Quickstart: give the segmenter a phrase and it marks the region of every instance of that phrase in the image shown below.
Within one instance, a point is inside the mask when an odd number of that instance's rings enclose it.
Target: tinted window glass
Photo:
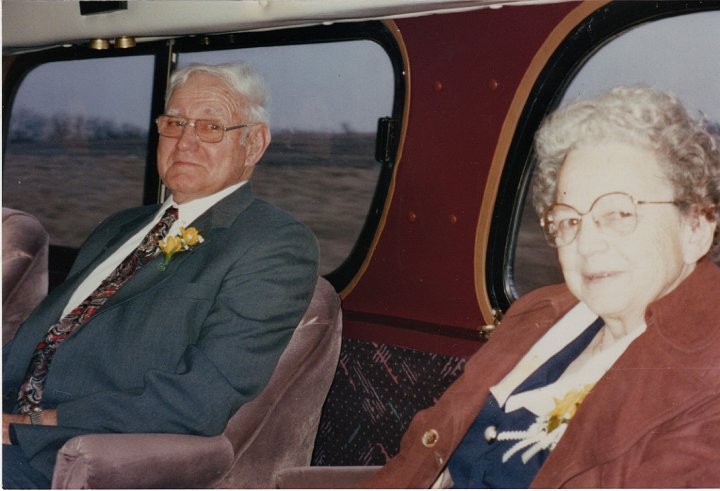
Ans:
[[[37,216],[49,233],[51,244],[78,248],[95,227],[112,213],[142,203],[153,69],[152,56],[125,58],[53,62],[42,65],[30,72],[19,88],[12,111],[3,168],[3,206],[22,210]]]
[[[682,99],[687,108],[697,116],[702,113],[715,128],[720,129],[720,99],[718,95],[717,85],[720,78],[720,64],[717,57],[720,52],[720,10],[673,17],[645,24],[628,31],[606,45],[590,58],[574,78],[563,97],[562,103],[579,98],[593,97],[616,85],[636,83],[645,83],[674,93]],[[546,244],[530,201],[526,199],[522,215],[512,271],[515,275],[510,284],[514,284],[514,295],[519,296],[537,287],[562,281],[562,275],[558,266],[555,251]]]
[[[360,40],[329,43],[253,48],[196,53],[179,53],[178,67],[194,62],[215,64],[242,60],[247,62],[263,75],[269,89],[272,141],[267,152],[253,174],[253,188],[257,195],[292,213],[313,229],[319,240],[321,255],[321,275],[333,271],[350,253],[366,220],[382,165],[374,160],[377,119],[391,115],[394,93],[394,73],[388,54],[379,45],[371,41]]]

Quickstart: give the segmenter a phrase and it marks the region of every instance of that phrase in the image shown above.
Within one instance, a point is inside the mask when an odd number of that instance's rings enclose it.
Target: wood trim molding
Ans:
[[[402,157],[406,136],[410,109],[411,91],[411,73],[409,59],[406,46],[400,30],[395,21],[384,21],[384,23],[395,39],[402,58],[403,70],[405,82],[405,96],[402,119],[402,126],[400,134],[393,172],[381,216],[369,249],[360,267],[349,283],[339,294],[342,299],[346,298],[360,281],[372,259],[386,224],[388,213],[393,201],[398,170]]]
[[[551,32],[535,54],[519,84],[504,120],[492,160],[485,187],[476,231],[474,264],[476,297],[485,322],[493,323],[493,307],[490,303],[486,281],[486,256],[491,222],[499,185],[515,130],[532,89],[550,58],[571,31],[592,13],[607,4],[610,0],[588,0],[581,3],[566,16]]]

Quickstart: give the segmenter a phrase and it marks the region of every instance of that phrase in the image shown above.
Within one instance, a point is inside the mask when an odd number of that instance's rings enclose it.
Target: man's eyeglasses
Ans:
[[[190,126],[194,128],[195,134],[201,141],[208,143],[218,143],[223,140],[225,132],[247,127],[258,123],[250,123],[227,127],[222,123],[217,121],[201,119],[197,119],[192,124],[189,119],[178,116],[162,115],[156,119],[158,133],[162,136],[172,138],[180,138],[186,126]]]
[[[600,231],[609,236],[623,236],[631,233],[636,229],[638,220],[637,211],[637,206],[652,204],[666,204],[679,205],[678,201],[640,201],[623,192],[613,192],[599,196],[593,203],[587,213],[581,213],[569,205],[556,203],[551,205],[544,210],[540,219],[540,223],[547,241],[552,247],[558,248],[569,244],[574,241],[579,231],[583,217],[589,214]]]

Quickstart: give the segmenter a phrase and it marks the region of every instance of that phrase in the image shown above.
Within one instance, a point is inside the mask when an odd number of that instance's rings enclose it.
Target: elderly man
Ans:
[[[157,152],[158,173],[172,195],[162,204],[131,209],[118,213],[101,224],[82,247],[65,283],[56,289],[35,310],[3,351],[3,487],[49,487],[56,451],[74,435],[104,432],[157,432],[214,435],[222,432],[231,414],[263,389],[311,298],[316,280],[318,255],[315,238],[305,226],[269,204],[254,198],[248,180],[270,142],[263,82],[246,64],[211,66],[194,64],[173,74],[165,114],[156,119],[160,137]]]

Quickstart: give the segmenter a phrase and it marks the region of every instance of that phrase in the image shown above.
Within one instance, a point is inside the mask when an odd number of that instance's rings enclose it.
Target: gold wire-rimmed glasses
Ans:
[[[249,123],[226,127],[222,122],[211,120],[201,119],[197,119],[192,122],[188,119],[180,116],[166,115],[161,115],[156,120],[158,132],[161,136],[172,138],[180,138],[186,126],[190,126],[194,128],[195,134],[201,141],[208,143],[218,143],[223,140],[225,132],[255,125],[259,123]]]
[[[571,206],[560,203],[553,203],[545,209],[540,218],[540,224],[548,243],[553,247],[558,248],[572,243],[577,236],[583,219],[586,215],[590,215],[600,232],[609,236],[623,236],[631,233],[636,229],[638,221],[637,205],[665,204],[680,205],[679,201],[641,201],[624,192],[612,192],[600,196],[594,201],[587,212],[581,213]]]

